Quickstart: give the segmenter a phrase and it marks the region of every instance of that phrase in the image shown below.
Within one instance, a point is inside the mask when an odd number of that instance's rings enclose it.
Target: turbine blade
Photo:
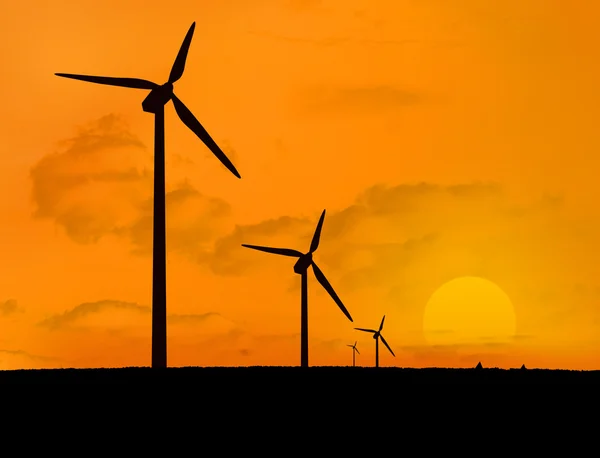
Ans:
[[[354,349],[359,355],[360,353],[356,347]]]
[[[90,82],[100,84],[122,87],[151,90],[160,86],[158,84],[146,80],[135,78],[109,77],[60,73],[55,73],[56,76]]]
[[[352,348],[354,347],[351,345],[346,345],[348,346]]]
[[[356,340],[354,345],[356,348],[357,342]]]
[[[183,74],[188,53],[195,27],[195,22],[192,24],[185,37],[179,51],[172,67],[168,81],[169,83],[173,83],[179,80]]]
[[[388,344],[385,339],[381,334],[380,337],[380,338],[383,343],[394,357],[396,356]]]
[[[197,135],[210,150],[236,177],[241,178],[239,173],[231,162],[192,113],[183,103],[182,101],[173,94],[172,99],[176,112],[184,124]]]
[[[246,244],[242,244],[242,246],[248,248],[269,253],[292,257],[300,257],[304,254],[296,250],[283,248],[278,248],[259,246]]]
[[[379,329],[380,332],[382,330],[384,325],[385,315],[384,315],[381,322]]]
[[[314,262],[312,262],[313,271],[316,277],[319,282],[329,294],[333,299],[341,310],[347,317],[352,323],[353,320],[350,314],[340,299],[335,292],[331,285],[326,278],[322,272]]]
[[[319,245],[322,228],[326,211],[327,210],[323,210],[323,211],[318,222],[315,232],[312,239],[309,252],[314,253],[317,249]]]
[[[378,332],[372,329],[359,328],[355,328],[353,329],[362,331],[366,332],[375,333]]]

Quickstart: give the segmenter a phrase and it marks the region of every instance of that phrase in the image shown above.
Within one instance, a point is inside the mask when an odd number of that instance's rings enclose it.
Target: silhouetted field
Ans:
[[[180,386],[192,384],[201,387],[209,386],[215,388],[236,386],[241,387],[273,385],[291,385],[301,382],[323,387],[357,382],[363,385],[371,382],[397,385],[420,383],[478,383],[600,383],[600,371],[584,371],[529,369],[498,369],[494,368],[472,369],[455,369],[435,368],[417,369],[405,368],[319,367],[302,368],[298,367],[259,366],[255,367],[192,367],[157,369],[142,367],[111,369],[57,369],[0,371],[0,384],[14,383],[19,384],[104,384],[108,383],[153,384]]]

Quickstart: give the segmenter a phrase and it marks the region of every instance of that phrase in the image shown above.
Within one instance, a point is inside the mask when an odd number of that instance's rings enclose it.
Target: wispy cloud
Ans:
[[[0,349],[0,354],[5,355],[11,357],[20,357],[25,358],[31,360],[35,362],[53,362],[60,361],[60,358],[38,355],[34,354],[21,350],[14,350]]]
[[[18,312],[23,311],[21,308],[19,308],[17,300],[13,299],[9,299],[3,302],[0,302],[0,316],[4,316],[5,317],[10,316]]]
[[[41,321],[38,325],[52,329],[56,329],[71,325],[80,322],[85,318],[92,315],[107,311],[119,311],[132,312],[136,314],[148,314],[152,311],[150,307],[139,305],[135,303],[110,300],[102,300],[102,301],[82,303],[72,309],[60,314],[54,315]]]

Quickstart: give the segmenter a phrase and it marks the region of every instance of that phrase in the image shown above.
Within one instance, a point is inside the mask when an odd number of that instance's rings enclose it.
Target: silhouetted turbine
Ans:
[[[356,340],[354,345],[346,345],[352,348],[353,363],[353,367],[355,367],[355,353],[361,354],[360,353],[356,347],[357,342]]]
[[[379,352],[378,354],[379,346],[379,338],[394,357],[396,356],[384,338],[381,334],[384,325],[385,315],[384,315],[381,322],[379,329],[377,331],[372,329],[359,328],[355,328],[356,330],[373,333],[373,337],[376,342],[376,362],[375,367],[379,367]]]
[[[294,273],[301,275],[301,367],[308,367],[308,314],[307,291],[307,271],[309,266],[312,266],[316,278],[333,299],[341,310],[352,323],[353,320],[350,314],[337,295],[323,273],[312,259],[312,256],[319,246],[320,236],[326,211],[324,209],[318,223],[308,253],[303,253],[296,250],[284,248],[275,248],[244,244],[241,245],[244,247],[279,255],[299,258],[294,267]]]
[[[195,26],[195,21],[187,32],[173,65],[167,82],[161,85],[143,79],[133,78],[110,77],[57,73],[55,75],[62,77],[100,84],[139,89],[145,89],[151,91],[142,103],[143,111],[155,114],[154,168],[153,259],[152,308],[152,368],[165,368],[167,364],[166,317],[166,229],[165,206],[165,162],[164,139],[164,107],[171,99],[181,121],[200,138],[210,150],[236,177],[241,178],[234,166],[187,107],[173,92],[173,84],[182,77]]]

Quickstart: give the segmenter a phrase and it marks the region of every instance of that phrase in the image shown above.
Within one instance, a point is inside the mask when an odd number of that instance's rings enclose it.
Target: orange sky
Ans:
[[[153,118],[140,108],[146,92],[59,79],[55,72],[137,77],[164,83],[185,33],[194,20],[197,24],[185,71],[174,90],[229,154],[243,179],[235,179],[179,120],[171,104],[166,107],[169,365],[299,365],[300,279],[292,271],[294,260],[243,249],[241,243],[262,244],[306,250],[321,210],[327,209],[321,244],[315,258],[354,318],[351,324],[310,275],[309,279],[310,365],[351,365],[351,343],[358,339],[357,365],[374,364],[374,341],[352,327],[375,327],[386,313],[384,334],[397,356],[380,351],[380,365],[469,367],[481,360],[484,366],[597,369],[600,346],[600,278],[596,255],[600,247],[600,183],[596,119],[600,113],[600,41],[596,23],[600,6],[585,0],[510,0],[486,3],[476,0],[257,0],[52,2],[37,0],[0,4],[2,116],[0,252],[0,369],[150,365],[151,213]],[[428,347],[422,332],[423,309],[432,293],[446,281],[466,274],[489,278],[506,292],[515,306],[517,334],[511,344],[494,347],[478,341],[468,346]]]

